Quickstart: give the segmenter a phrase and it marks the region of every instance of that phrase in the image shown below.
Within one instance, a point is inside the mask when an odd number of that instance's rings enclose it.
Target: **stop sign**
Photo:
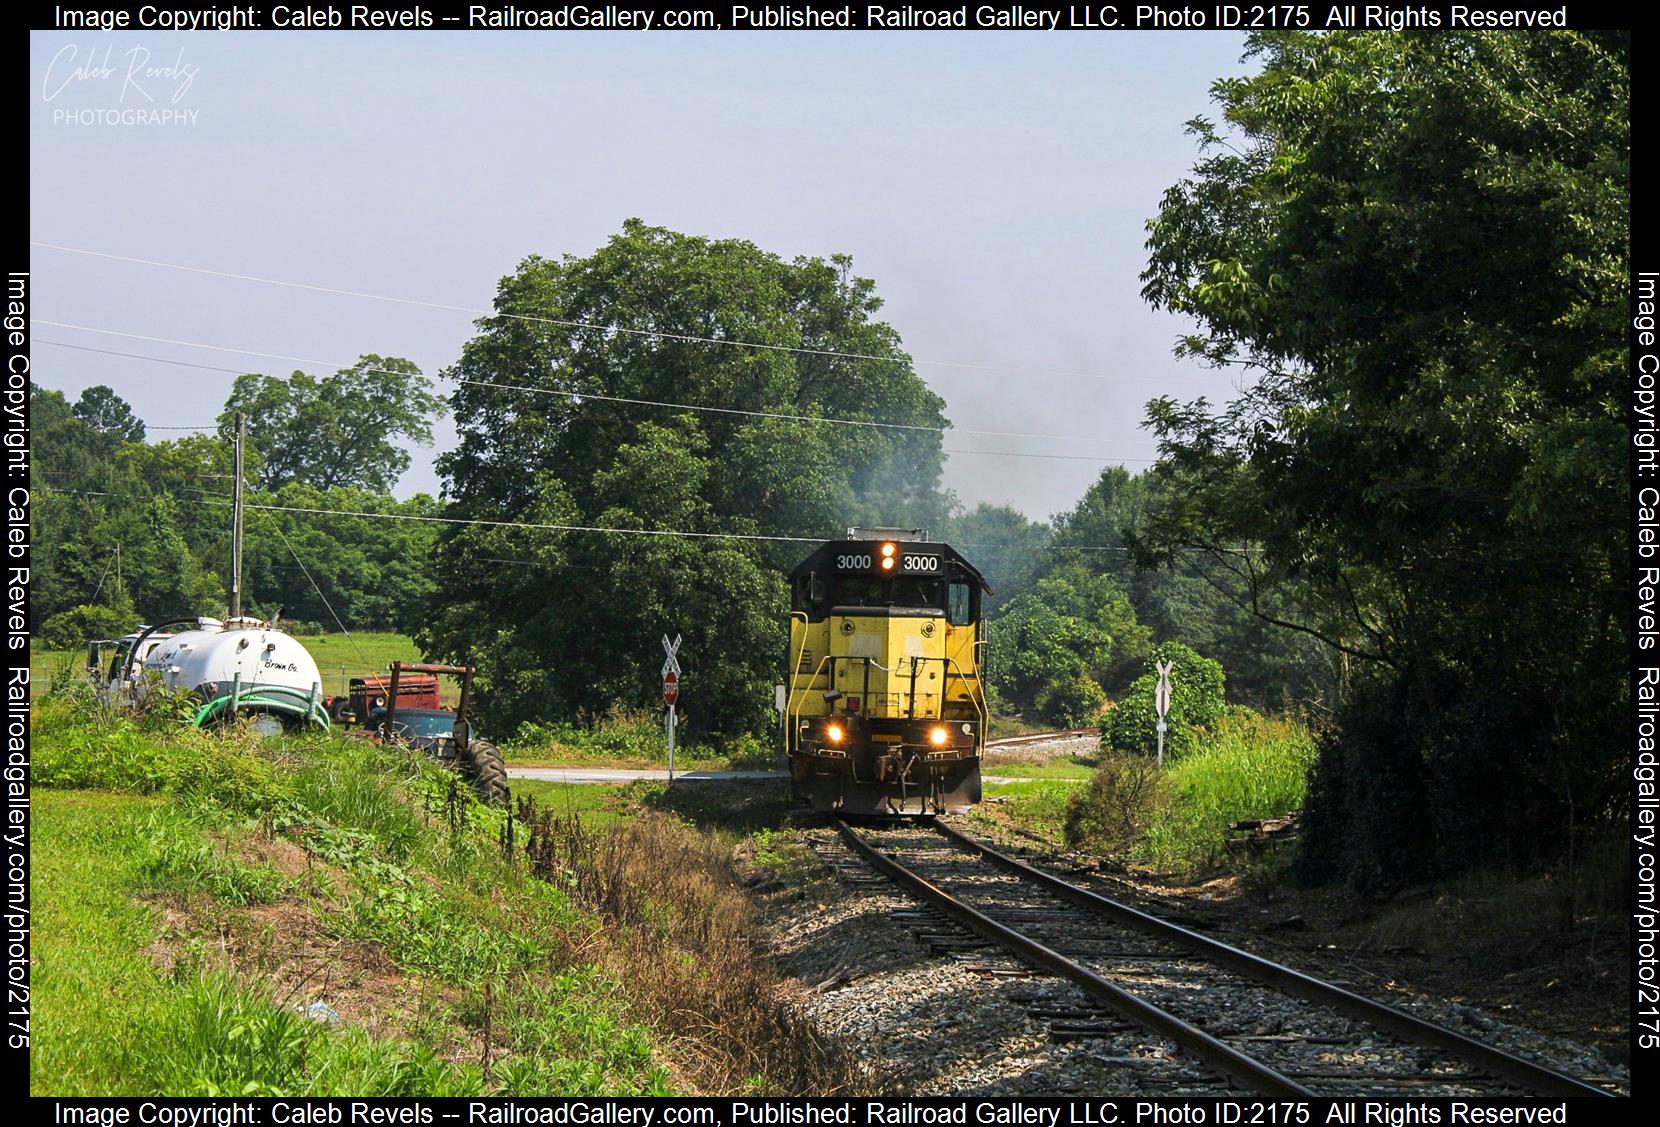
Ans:
[[[670,707],[675,705],[678,695],[678,675],[672,670],[664,674],[663,683],[663,694],[666,705]]]

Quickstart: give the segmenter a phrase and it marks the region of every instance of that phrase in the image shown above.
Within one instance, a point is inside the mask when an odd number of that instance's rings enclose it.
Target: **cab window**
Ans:
[[[950,624],[960,626],[972,623],[972,598],[973,590],[971,584],[959,580],[951,582],[948,586],[947,601],[947,616]]]

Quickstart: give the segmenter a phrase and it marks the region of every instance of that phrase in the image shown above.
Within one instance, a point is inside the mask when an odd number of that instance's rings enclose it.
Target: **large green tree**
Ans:
[[[999,702],[1019,710],[1030,719],[1070,725],[1092,722],[1107,700],[1106,687],[1118,688],[1123,673],[1147,653],[1151,638],[1146,628],[1138,624],[1128,597],[1108,575],[1094,574],[1078,563],[1061,566],[1004,605],[989,625],[988,672]]]
[[[632,533],[458,525],[442,538],[434,614],[422,637],[431,652],[478,662],[482,695],[499,724],[650,703],[656,696],[661,634],[683,633],[684,706],[691,725],[706,732],[765,728],[782,651],[779,617],[788,606],[782,574],[809,545],[743,536],[828,538],[853,523],[938,524],[947,506],[938,488],[943,403],[914,375],[894,328],[878,320],[873,282],[854,276],[847,258],[783,260],[745,241],[694,238],[630,220],[605,246],[586,258],[529,258],[499,286],[494,308],[449,374],[461,382],[452,400],[461,443],[440,461],[452,518],[636,530]],[[887,425],[859,426],[814,421],[833,418]]]
[[[111,435],[122,441],[141,442],[145,438],[144,423],[134,415],[129,404],[106,385],[95,385],[84,390],[72,409],[73,415],[85,422],[98,434]]]
[[[1626,601],[1625,282],[1629,267],[1629,38],[1618,34],[1260,34],[1249,41],[1260,72],[1214,85],[1224,122],[1193,123],[1204,153],[1192,176],[1171,188],[1151,229],[1145,297],[1198,323],[1181,349],[1249,381],[1249,390],[1224,408],[1160,400],[1151,405],[1168,499],[1140,539],[1150,559],[1198,549],[1258,614],[1317,636],[1361,665],[1367,680],[1323,755],[1309,809],[1309,874],[1372,883],[1479,862],[1524,862],[1565,846],[1567,826],[1614,814],[1625,700]],[[1421,801],[1410,841],[1388,831],[1406,800]],[[1296,607],[1269,609],[1268,592],[1295,590]]]
[[[1069,512],[1055,516],[1050,567],[1076,565],[1111,577],[1129,596],[1138,619],[1157,638],[1180,641],[1221,662],[1228,670],[1228,690],[1234,700],[1261,708],[1329,704],[1336,698],[1338,686],[1333,652],[1308,634],[1274,625],[1273,618],[1296,604],[1302,585],[1294,580],[1258,596],[1264,615],[1251,614],[1248,590],[1231,570],[1216,566],[1206,553],[1188,550],[1167,552],[1156,567],[1139,567],[1131,549],[1153,513],[1180,508],[1186,484],[1149,473],[1132,474],[1123,467],[1108,467]]]
[[[991,589],[985,607],[990,611],[1029,588],[1036,576],[1045,570],[1051,553],[1047,552],[1052,530],[1046,525],[1029,519],[1011,506],[981,503],[973,509],[953,514],[933,535],[950,543],[976,564]]]
[[[297,370],[286,379],[250,373],[238,377],[218,421],[222,438],[234,436],[236,414],[246,415],[248,445],[253,449],[249,477],[261,489],[275,489],[294,482],[319,488],[356,487],[387,494],[410,464],[409,444],[431,444],[431,418],[442,406],[442,399],[432,392],[432,383],[408,360],[369,354],[331,376],[317,377]]]

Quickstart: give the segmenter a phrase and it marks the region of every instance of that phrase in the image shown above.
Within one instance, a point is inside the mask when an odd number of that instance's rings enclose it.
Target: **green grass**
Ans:
[[[227,1095],[299,1093],[382,1094],[473,1094],[482,1090],[481,1076],[440,1062],[430,1047],[402,1044],[351,1030],[329,1032],[267,996],[260,986],[181,960],[168,974],[150,956],[162,933],[159,909],[136,897],[143,889],[194,883],[197,876],[174,869],[159,872],[151,865],[157,849],[189,838],[159,798],[40,789],[34,795],[34,1027],[30,1081],[32,1093],[51,1095]]]
[[[983,788],[984,803],[970,815],[976,819],[1007,821],[1047,839],[1056,841],[1060,839],[1068,802],[1078,790],[1076,783],[1065,780],[1034,780],[1024,782],[1001,784],[986,784]]]
[[[503,746],[503,753],[511,764],[533,766],[602,766],[638,769],[667,767],[667,742],[662,713],[617,710],[585,722],[527,723]],[[713,770],[735,768],[765,769],[777,766],[777,755],[772,743],[749,736],[728,740],[676,748],[676,770]]]
[[[585,784],[523,779],[513,779],[512,790],[516,800],[522,797],[533,798],[537,805],[565,817],[578,814],[587,825],[597,828],[603,827],[629,816],[631,804],[627,798],[631,784]]]
[[[157,913],[131,895],[137,886],[137,823],[159,806],[158,800],[124,795],[55,792],[38,789],[33,794],[31,891],[34,907],[32,961],[33,1036],[31,1046],[31,1088],[36,1093],[114,1094],[139,1091],[139,1064],[155,1034],[151,1018],[167,989],[144,950],[158,935]]]
[[[632,1020],[614,981],[580,957],[588,926],[559,887],[529,877],[498,845],[501,815],[480,806],[429,760],[358,741],[312,735],[279,742],[182,730],[160,718],[111,717],[83,692],[54,695],[36,704],[34,1001],[37,1017],[31,1083],[37,1094],[75,1094],[661,1094],[668,1090],[651,1031]],[[310,912],[324,935],[382,953],[402,976],[404,996],[424,999],[404,1030],[389,1036],[352,1025],[332,1028],[299,1015],[271,976],[282,964],[281,945],[252,956],[225,939],[265,927],[251,911]],[[309,861],[301,879],[245,854],[257,840],[304,850]]]
[[[999,762],[995,751],[982,766],[982,774],[1001,777],[1034,780],[1056,780],[1087,781],[1096,769],[1093,759],[1070,756],[1060,756],[1044,761],[1014,761]]]
[[[1301,808],[1305,797],[1307,772],[1315,757],[1314,741],[1307,729],[1293,722],[1245,715],[1226,718],[1205,735],[1199,749],[1171,765],[1163,782],[1167,802],[1152,816],[1143,844],[1147,858],[1164,867],[1193,868],[1214,864],[1222,858],[1229,825],[1238,820],[1278,816]]]

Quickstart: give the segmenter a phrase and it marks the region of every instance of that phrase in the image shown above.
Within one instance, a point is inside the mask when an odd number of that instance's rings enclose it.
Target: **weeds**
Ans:
[[[1108,851],[1124,851],[1138,845],[1152,820],[1164,805],[1163,774],[1155,760],[1142,756],[1104,753],[1097,769],[1084,790],[1067,803],[1063,829],[1064,838],[1069,846],[1086,845]]]
[[[241,863],[205,836],[199,828],[171,812],[156,812],[148,818],[139,836],[143,844],[137,873],[146,884],[181,891],[203,891],[221,902],[238,905],[269,904],[281,899],[289,890],[290,881],[269,865],[251,866]]]
[[[1064,813],[1065,841],[1138,858],[1169,868],[1192,870],[1215,864],[1222,857],[1229,827],[1238,820],[1282,815],[1300,808],[1306,791],[1307,772],[1316,756],[1312,736],[1304,726],[1292,720],[1267,719],[1241,709],[1219,721],[1203,734],[1203,743],[1165,769],[1147,756],[1104,754],[1088,786],[1073,796]]]
[[[1164,784],[1169,801],[1151,819],[1144,838],[1144,854],[1155,863],[1167,867],[1196,867],[1214,864],[1222,854],[1230,825],[1241,819],[1272,817],[1300,809],[1306,792],[1307,773],[1315,758],[1314,741],[1307,729],[1292,721],[1268,719],[1252,714],[1229,715],[1214,726],[1201,746],[1169,768]]]
[[[730,847],[655,811],[596,832],[578,816],[562,816],[521,800],[517,817],[526,836],[525,852],[533,874],[570,892],[577,903],[602,917],[610,964],[638,1013],[675,1036],[706,1089],[719,1092],[764,1091],[809,1095],[849,1091],[857,1072],[850,1056],[823,1038],[782,999],[778,973],[750,947],[751,905],[739,890]]]

